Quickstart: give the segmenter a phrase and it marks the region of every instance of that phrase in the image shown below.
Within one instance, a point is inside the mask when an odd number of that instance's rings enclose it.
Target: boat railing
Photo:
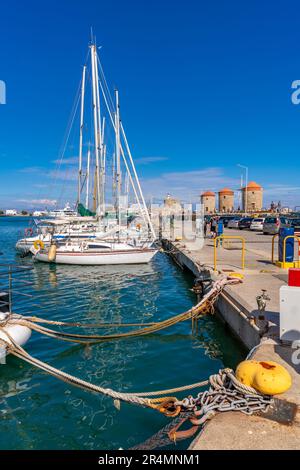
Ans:
[[[32,265],[25,265],[0,263],[0,312],[12,312],[14,308],[15,301],[18,299],[32,297],[32,295],[24,291],[33,284],[28,278],[28,271],[32,271],[33,267]]]

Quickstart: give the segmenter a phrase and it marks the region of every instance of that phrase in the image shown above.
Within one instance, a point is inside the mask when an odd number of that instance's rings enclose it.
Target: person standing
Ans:
[[[216,234],[216,220],[217,219],[213,218],[211,220],[211,234],[213,239],[215,238]]]
[[[223,222],[219,220],[217,223],[216,233],[216,237],[219,237],[223,235],[224,231],[224,229]],[[217,247],[220,244],[221,247],[222,245],[223,240],[218,238],[217,243]]]

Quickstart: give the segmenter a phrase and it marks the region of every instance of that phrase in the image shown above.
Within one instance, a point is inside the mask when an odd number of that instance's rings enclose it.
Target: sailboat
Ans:
[[[117,264],[131,264],[148,263],[157,252],[154,242],[156,237],[142,190],[120,115],[119,92],[115,89],[115,102],[112,101],[94,40],[89,47],[89,53],[91,73],[91,88],[93,131],[93,155],[89,144],[85,169],[83,163],[84,116],[85,110],[86,82],[88,66],[84,64],[81,83],[80,108],[79,155],[77,207],[81,214],[95,217],[101,233],[92,239],[76,239],[76,235],[62,241],[51,235],[50,246],[42,244],[30,247],[36,261],[49,262],[60,264],[96,265]],[[114,137],[114,146],[112,172],[112,181],[113,185],[112,194],[115,219],[108,220],[107,201],[107,169],[108,163],[107,146],[104,136],[107,120],[110,124]],[[128,201],[129,185],[132,191],[138,210],[133,217],[128,217]],[[89,210],[90,190],[93,197],[93,210]],[[85,189],[85,207],[82,199]],[[107,115],[101,115],[104,108]],[[124,191],[128,197],[124,197]]]

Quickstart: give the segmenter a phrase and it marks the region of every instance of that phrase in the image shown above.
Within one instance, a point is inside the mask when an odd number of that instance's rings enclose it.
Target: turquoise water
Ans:
[[[128,448],[145,440],[170,421],[155,411],[124,404],[117,410],[109,398],[89,393],[71,386],[47,375],[14,357],[9,357],[6,365],[0,365],[0,449],[109,449]],[[163,389],[203,380],[223,366],[234,367],[245,355],[240,346],[214,317],[208,316],[200,320],[198,335],[192,336],[190,322],[185,322],[151,336],[94,345],[88,348],[34,334],[25,348],[33,355],[63,370],[99,385],[121,391],[146,391]],[[138,322],[159,321],[181,312],[192,306],[196,299],[190,290],[194,279],[180,270],[166,255],[159,253],[150,265],[125,267],[87,267],[55,266],[35,263],[28,277],[33,283],[25,289],[34,296],[25,300],[16,299],[16,308],[20,312],[30,311],[49,319],[89,322]],[[0,238],[1,262],[24,262],[16,254],[14,248],[15,242],[28,224],[28,218],[0,218]],[[176,448],[186,448],[189,441],[184,441]]]

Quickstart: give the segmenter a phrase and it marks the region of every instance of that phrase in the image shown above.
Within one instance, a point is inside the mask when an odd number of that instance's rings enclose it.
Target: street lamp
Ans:
[[[237,166],[243,169],[245,169],[245,197],[244,212],[246,216],[248,206],[247,195],[248,187],[247,189],[248,183],[248,167],[240,164],[237,164]]]

